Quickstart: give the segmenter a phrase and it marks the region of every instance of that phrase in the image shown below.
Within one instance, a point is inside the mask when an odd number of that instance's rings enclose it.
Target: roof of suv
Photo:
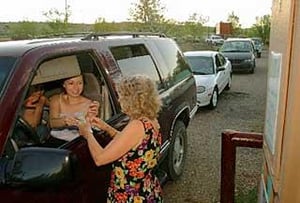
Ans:
[[[24,40],[10,41],[0,42],[0,55],[8,55],[19,56],[23,54],[31,49],[39,47],[52,45],[57,44],[74,42],[93,41],[98,41],[102,39],[104,40],[107,39],[126,39],[130,38],[149,37],[167,37],[163,34],[159,33],[133,32],[112,32],[110,33],[90,33],[86,35],[71,37],[73,36],[65,37],[47,38]]]
[[[76,41],[80,41],[80,38],[46,38],[42,39],[23,40],[13,41],[0,42],[0,55],[12,55],[17,56],[21,55],[31,49],[38,47],[45,46],[43,45],[55,44],[59,43]]]

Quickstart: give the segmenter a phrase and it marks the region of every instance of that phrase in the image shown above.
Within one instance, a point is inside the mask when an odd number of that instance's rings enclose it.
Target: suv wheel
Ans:
[[[167,172],[170,180],[175,180],[179,178],[183,172],[187,149],[187,138],[186,127],[182,121],[177,121],[174,128],[174,131],[170,145],[168,156],[166,162]]]
[[[218,90],[216,87],[213,91],[210,101],[210,103],[208,107],[210,108],[208,109],[215,109],[217,107],[218,99]]]

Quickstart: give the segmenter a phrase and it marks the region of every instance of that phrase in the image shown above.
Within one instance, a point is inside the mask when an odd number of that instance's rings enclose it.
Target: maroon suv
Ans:
[[[101,107],[99,114],[106,122],[120,130],[128,123],[128,118],[120,109],[115,89],[115,85],[122,76],[140,73],[149,75],[156,83],[163,102],[163,107],[160,113],[159,120],[163,137],[160,162],[157,172],[165,171],[169,178],[173,180],[179,177],[183,171],[187,145],[186,129],[191,118],[197,112],[195,82],[190,69],[183,57],[181,51],[173,40],[162,35],[155,35],[139,33],[124,33],[120,34],[90,35],[83,38],[62,38],[4,42],[0,42],[0,178],[0,194],[1,202],[12,203],[27,202],[50,203],[81,203],[106,202],[106,191],[110,177],[111,165],[96,167],[90,155],[85,138],[79,137],[58,146],[52,145],[48,142],[50,128],[48,124],[49,107],[44,107],[41,123],[37,128],[33,129],[22,117],[24,102],[31,90],[37,88],[43,88],[46,98],[61,92],[61,80],[80,74],[84,76],[85,83],[84,94],[88,98],[100,101]],[[109,137],[104,131],[94,129],[94,135],[101,145],[105,146],[110,141]]]

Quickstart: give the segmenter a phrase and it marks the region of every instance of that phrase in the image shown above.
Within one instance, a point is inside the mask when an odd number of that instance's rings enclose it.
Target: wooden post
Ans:
[[[235,175],[236,148],[239,147],[262,148],[263,138],[261,133],[256,133],[240,132],[231,130],[227,130],[222,132],[221,167],[221,192],[220,203],[234,203]]]

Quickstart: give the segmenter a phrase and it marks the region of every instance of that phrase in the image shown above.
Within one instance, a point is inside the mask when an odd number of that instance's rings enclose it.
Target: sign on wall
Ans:
[[[267,94],[267,100],[265,122],[265,131],[264,129],[265,139],[267,144],[272,154],[274,155],[275,149],[276,138],[277,120],[279,108],[280,85],[281,76],[282,54],[280,53],[276,53],[272,51],[269,57],[268,75]]]

